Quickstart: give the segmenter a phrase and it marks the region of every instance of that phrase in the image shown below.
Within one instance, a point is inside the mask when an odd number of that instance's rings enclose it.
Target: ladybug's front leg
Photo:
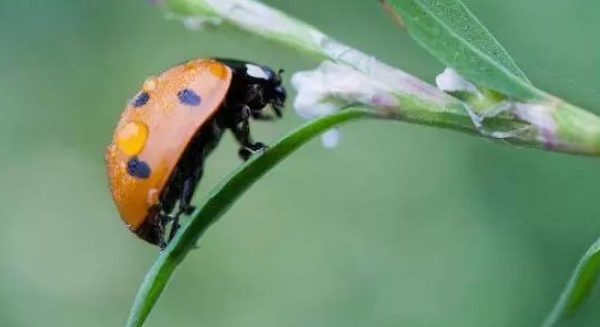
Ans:
[[[232,123],[229,127],[232,131],[237,141],[242,145],[238,153],[243,160],[248,160],[252,154],[266,149],[267,147],[264,143],[258,142],[253,142],[250,132],[249,120],[251,116],[251,109],[246,105],[238,104],[233,110],[236,114],[236,116]]]

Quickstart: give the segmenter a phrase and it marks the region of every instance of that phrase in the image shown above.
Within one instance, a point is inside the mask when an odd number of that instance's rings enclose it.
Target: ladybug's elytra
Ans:
[[[270,120],[281,115],[281,110],[286,98],[286,92],[281,80],[282,69],[277,73],[267,67],[247,62],[225,59],[196,59],[181,64],[145,81],[142,89],[130,102],[122,114],[114,132],[113,140],[105,153],[111,192],[122,219],[135,234],[150,243],[164,248],[167,244],[165,236],[166,227],[171,223],[168,241],[174,236],[179,226],[178,220],[181,214],[189,214],[194,208],[189,203],[202,176],[205,159],[217,145],[226,129],[230,129],[241,146],[239,154],[245,161],[254,152],[263,150],[267,147],[261,142],[253,142],[250,134],[249,119]],[[268,115],[261,110],[269,104],[276,115]]]

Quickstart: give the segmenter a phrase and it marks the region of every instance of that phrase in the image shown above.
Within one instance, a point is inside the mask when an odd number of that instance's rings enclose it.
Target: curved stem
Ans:
[[[389,94],[395,98],[399,105],[380,108],[394,114],[396,119],[413,123],[456,130],[495,140],[499,139],[496,135],[510,135],[500,139],[510,144],[580,155],[600,156],[600,117],[530,86],[531,92],[544,95],[533,102],[515,103],[510,115],[499,115],[488,119],[490,129],[500,133],[485,133],[472,122],[464,105],[475,106],[472,104],[466,103],[399,69],[386,64],[367,54],[340,42],[307,23],[290,16],[276,9],[254,0],[165,0],[169,8],[173,13],[190,18],[202,18],[207,21],[224,21],[242,30],[291,47],[319,60],[329,60],[351,67],[385,88]],[[523,126],[531,126],[525,133]],[[371,107],[372,103],[360,102]]]
[[[583,256],[573,273],[562,294],[543,324],[542,327],[551,327],[555,326],[564,319],[573,315],[581,306],[589,296],[600,275],[600,239],[597,239],[590,247]]]
[[[252,158],[233,172],[218,185],[212,189],[206,199],[191,216],[188,223],[182,227],[180,231],[165,249],[161,253],[147,274],[138,292],[126,326],[131,327],[141,327],[167,284],[174,271],[191,249],[195,248],[198,240],[207,229],[211,225],[227,211],[241,195],[261,177],[285,158],[317,135],[337,125],[362,118],[379,118],[379,114],[371,109],[365,108],[349,108],[332,115],[323,117],[307,123],[288,134],[266,151]]]

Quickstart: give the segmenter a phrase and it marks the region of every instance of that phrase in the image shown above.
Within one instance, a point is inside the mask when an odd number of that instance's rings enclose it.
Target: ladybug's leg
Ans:
[[[173,218],[168,240],[171,241],[180,227],[179,222],[181,214],[189,215],[196,209],[191,203],[195,190],[203,175],[205,159],[208,154],[214,149],[222,135],[222,130],[214,120],[201,129],[195,137],[186,152],[180,163],[180,168],[184,171],[183,178],[178,186],[179,192],[178,205],[178,209]]]
[[[181,196],[179,202],[179,211],[186,215],[190,214],[196,209],[191,205],[191,201],[197,186],[199,182],[202,178],[204,170],[205,154],[204,149],[199,152],[197,160],[196,159],[194,163],[192,170],[183,183]]]
[[[182,214],[188,215],[192,213],[195,209],[195,207],[191,205],[191,200],[195,191],[197,185],[203,174],[204,161],[202,158],[201,162],[194,171],[183,183],[181,197],[179,203],[179,208],[177,212],[173,218],[173,221],[169,235],[168,241],[170,242],[174,237],[180,227],[179,220]]]
[[[165,227],[172,219],[173,218],[167,215],[161,214],[160,215],[159,217],[160,221],[158,228],[159,242],[159,246],[161,250],[165,249],[168,243],[167,242],[164,235],[165,231]]]
[[[267,148],[267,146],[260,142],[253,142],[250,132],[249,120],[252,114],[250,109],[247,105],[239,104],[232,108],[236,115],[229,127],[232,131],[236,139],[242,146],[238,152],[238,153],[243,160],[247,160],[252,154],[263,150]]]
[[[150,217],[152,223],[153,229],[153,239],[151,243],[158,245],[162,251],[167,245],[167,241],[165,237],[165,227],[171,222],[173,218],[167,214],[163,212],[159,206],[156,213]]]
[[[171,226],[171,229],[169,234],[168,241],[170,243],[172,239],[173,239],[177,232],[180,227],[179,220],[180,216],[182,213],[182,211],[178,211],[173,218],[173,222]]]

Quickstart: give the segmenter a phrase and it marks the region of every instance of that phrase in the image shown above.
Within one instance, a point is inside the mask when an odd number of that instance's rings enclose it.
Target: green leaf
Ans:
[[[600,238],[588,249],[580,261],[567,285],[558,301],[542,327],[550,327],[554,326],[563,319],[574,314],[580,309],[582,305],[588,298],[600,274]]]
[[[274,166],[315,136],[339,124],[361,118],[378,117],[377,113],[370,109],[348,108],[337,113],[311,121],[285,136],[268,150],[252,158],[227,177],[211,191],[205,200],[191,216],[188,223],[181,228],[179,232],[166,248],[160,254],[146,276],[138,292],[127,323],[127,327],[141,327],[145,321],[167,284],[171,276],[176,268],[190,251],[195,248],[198,240],[208,227],[224,214],[245,191]]]
[[[532,100],[546,98],[545,93],[533,87],[525,75],[502,46],[468,9],[460,0],[388,0],[392,10],[399,15],[414,39],[446,65],[453,68],[468,80],[476,84],[499,92],[508,96],[523,100]]]

